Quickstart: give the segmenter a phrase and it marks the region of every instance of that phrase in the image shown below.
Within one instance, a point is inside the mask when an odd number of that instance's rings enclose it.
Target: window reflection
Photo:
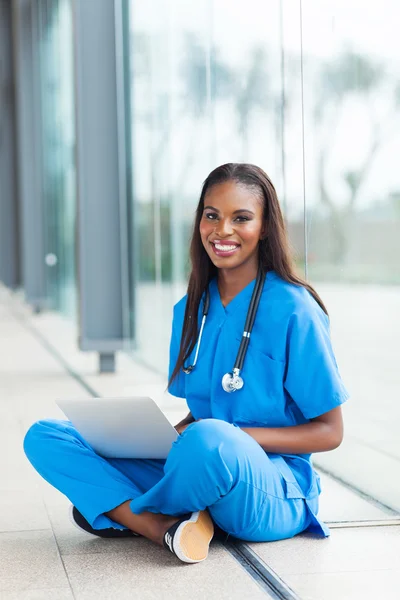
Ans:
[[[397,434],[400,418],[396,400],[400,387],[396,343],[400,330],[397,308],[400,304],[400,269],[397,262],[400,251],[400,214],[398,202],[400,183],[396,157],[400,149],[400,67],[397,57],[398,32],[394,24],[398,8],[394,1],[384,0],[367,11],[360,2],[303,2],[303,55],[304,91],[306,212],[309,278],[317,287],[330,309],[333,334],[341,369],[353,396],[345,409],[347,432],[345,443],[337,452],[318,457],[319,461],[332,471],[361,488],[365,492],[394,508],[400,509],[400,493],[391,480],[400,458],[400,445]]]
[[[397,165],[400,146],[400,69],[398,59],[397,4],[388,0],[367,8],[357,0],[312,1],[306,2],[248,0],[245,11],[238,0],[210,0],[194,3],[177,0],[154,0],[144,3],[130,3],[131,108],[134,236],[136,248],[135,293],[136,343],[142,359],[166,373],[172,306],[185,292],[188,263],[188,242],[202,181],[213,167],[226,162],[253,162],[264,168],[274,182],[281,200],[299,271],[306,274],[326,302],[331,315],[332,334],[342,374],[353,395],[346,409],[347,441],[339,450],[318,459],[328,468],[389,505],[400,508],[400,493],[388,479],[378,486],[378,471],[391,464],[390,474],[400,457],[400,445],[396,437],[400,415],[395,401],[400,387],[395,342],[400,333],[397,308],[400,304],[398,257],[400,253],[400,184]],[[375,467],[374,475],[361,477],[362,447]]]
[[[264,167],[277,182],[281,177],[281,117],[279,107],[280,90],[279,1],[269,3],[270,34],[266,37],[264,25],[260,22],[254,23],[254,12],[263,7],[259,0],[251,0],[244,16],[242,3],[225,0],[191,4],[178,0],[167,3],[157,0],[132,6],[130,19],[131,37],[131,108],[133,163],[133,199],[137,256],[135,295],[137,344],[142,358],[166,371],[172,305],[185,292],[188,269],[188,248],[194,213],[203,180],[217,164],[230,161],[256,162]],[[160,341],[155,349],[153,342],[154,338]]]
[[[74,316],[76,309],[75,272],[75,213],[76,209],[75,174],[75,159],[74,155],[75,135],[73,78],[72,18],[70,0],[42,0],[37,3],[38,13],[40,94],[41,98],[42,162],[42,177],[44,197],[44,223],[45,243],[46,287],[47,299],[49,307]]]

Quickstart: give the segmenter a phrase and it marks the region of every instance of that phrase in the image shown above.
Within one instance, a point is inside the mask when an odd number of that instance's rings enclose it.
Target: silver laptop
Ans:
[[[130,398],[87,398],[58,400],[57,404],[82,436],[98,454],[107,458],[152,458],[165,459],[170,451],[172,443],[177,439],[178,433],[154,401],[148,397],[132,397]]]

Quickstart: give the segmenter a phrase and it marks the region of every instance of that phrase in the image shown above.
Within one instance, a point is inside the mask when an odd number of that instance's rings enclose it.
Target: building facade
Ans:
[[[367,7],[358,1],[216,0],[188,2],[184,0],[0,0],[1,92],[0,121],[0,279],[7,288],[22,290],[33,310],[59,311],[76,324],[80,349],[99,352],[101,370],[113,370],[116,351],[132,352],[161,373],[167,373],[172,306],[184,294],[189,270],[188,246],[202,182],[213,168],[225,162],[253,162],[268,172],[278,191],[300,274],[313,284],[328,306],[339,365],[353,397],[347,415],[354,440],[372,441],[378,457],[386,453],[400,461],[400,445],[396,438],[400,412],[395,399],[400,389],[395,340],[400,331],[398,308],[400,297],[400,178],[397,158],[400,153],[400,70],[394,0],[383,0]],[[378,397],[387,398],[383,415],[376,419]]]

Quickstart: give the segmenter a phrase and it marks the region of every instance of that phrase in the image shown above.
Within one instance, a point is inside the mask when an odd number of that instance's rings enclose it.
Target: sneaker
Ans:
[[[139,536],[140,535],[128,529],[118,529],[113,527],[102,529],[94,529],[78,510],[75,506],[70,506],[70,519],[73,525],[83,532],[88,533],[94,535],[98,537],[107,538],[126,538]]]
[[[166,532],[164,538],[164,546],[179,558],[182,562],[191,563],[195,563],[200,562],[206,559],[208,555],[209,546],[214,534],[214,528],[213,523],[207,511],[199,511],[183,517]]]

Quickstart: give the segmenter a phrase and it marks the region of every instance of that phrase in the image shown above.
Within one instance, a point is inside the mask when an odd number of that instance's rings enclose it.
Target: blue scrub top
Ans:
[[[248,284],[225,308],[221,302],[216,277],[210,283],[210,305],[195,369],[188,375],[181,371],[168,390],[172,394],[185,399],[194,419],[217,418],[244,427],[284,427],[302,424],[339,406],[349,397],[340,376],[330,340],[329,318],[306,289],[282,280],[273,270],[267,274],[242,372],[245,387],[233,393],[225,393],[220,382],[224,374],[232,371],[240,343],[255,280]],[[318,482],[312,469],[310,455],[283,455],[306,497],[317,493]],[[175,305],[170,350],[170,375],[175,366],[179,350],[187,296]],[[196,348],[187,364],[193,364]],[[201,323],[202,309],[201,302],[198,317]]]

